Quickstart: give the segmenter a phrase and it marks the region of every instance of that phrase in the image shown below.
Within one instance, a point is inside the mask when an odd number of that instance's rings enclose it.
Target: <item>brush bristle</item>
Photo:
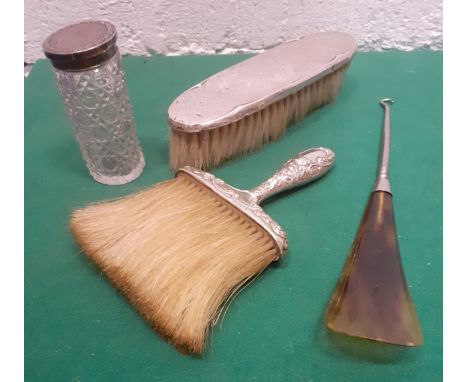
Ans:
[[[188,133],[171,128],[170,137],[170,164],[174,170],[187,165],[197,168],[208,170],[217,166],[224,161],[260,148],[263,144],[278,138],[283,134],[288,126],[303,118],[312,111],[332,101],[338,94],[343,77],[348,65],[345,65],[319,80],[257,112],[251,114],[240,120],[221,127],[194,133]]]
[[[277,252],[273,239],[261,228],[235,208],[186,174],[181,174],[176,178],[122,199],[93,205],[74,211],[70,221],[70,227],[78,243],[85,253],[99,266],[160,334],[182,352],[202,353],[208,330],[215,321],[225,301],[245,283],[264,269],[276,258]]]

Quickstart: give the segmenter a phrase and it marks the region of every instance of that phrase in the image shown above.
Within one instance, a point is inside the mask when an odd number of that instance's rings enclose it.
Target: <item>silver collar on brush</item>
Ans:
[[[221,197],[230,204],[237,208],[267,232],[272,238],[276,244],[278,252],[277,261],[286,251],[288,246],[286,234],[276,222],[268,215],[264,211],[259,205],[262,201],[271,196],[278,193],[307,183],[319,178],[328,172],[334,163],[335,157],[334,153],[329,149],[321,148],[313,148],[302,152],[285,163],[274,175],[258,186],[250,190],[241,190],[233,187],[209,173],[187,166],[177,170],[191,176],[203,185]]]

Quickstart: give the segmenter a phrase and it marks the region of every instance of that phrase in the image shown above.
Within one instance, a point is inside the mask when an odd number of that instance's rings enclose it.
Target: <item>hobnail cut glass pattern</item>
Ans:
[[[140,175],[145,165],[144,159],[136,133],[134,119],[128,95],[120,59],[120,55],[118,51],[114,56],[101,66],[85,71],[63,71],[54,69],[59,89],[72,124],[75,135],[79,143],[82,155],[86,163],[91,176],[98,182],[112,185],[122,184],[132,181]]]

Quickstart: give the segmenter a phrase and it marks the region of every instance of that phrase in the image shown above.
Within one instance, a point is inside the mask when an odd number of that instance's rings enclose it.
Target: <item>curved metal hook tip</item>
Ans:
[[[394,103],[393,99],[389,98],[384,98],[379,101],[381,102],[379,102],[382,107],[387,107],[388,105],[392,105]]]

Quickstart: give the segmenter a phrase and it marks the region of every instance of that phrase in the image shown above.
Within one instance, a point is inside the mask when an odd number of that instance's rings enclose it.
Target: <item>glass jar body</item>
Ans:
[[[125,82],[119,50],[111,58],[97,67],[81,71],[65,71],[54,68],[57,84],[72,125],[74,133],[91,176],[98,182],[111,185],[125,184],[137,178],[141,173],[145,165],[144,158],[136,132],[133,114]]]

